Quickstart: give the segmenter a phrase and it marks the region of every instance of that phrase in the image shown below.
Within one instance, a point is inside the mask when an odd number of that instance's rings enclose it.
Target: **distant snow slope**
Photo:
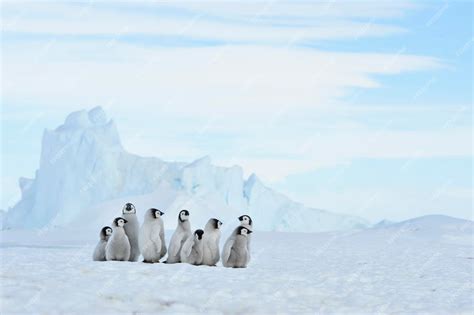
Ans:
[[[217,267],[116,262],[91,262],[91,255],[98,237],[97,231],[90,233],[76,227],[38,231],[0,231],[0,255],[2,263],[0,270],[0,314],[19,313],[101,313],[113,314],[117,313],[244,314],[472,314],[474,310],[473,264],[474,260],[473,234],[474,222],[438,216],[428,216],[385,227],[346,232],[306,233],[255,232],[252,245],[252,259],[247,269],[225,269],[219,263]],[[221,247],[231,229],[224,233]],[[168,230],[165,237],[169,241],[171,234]]]
[[[321,210],[308,208],[268,188],[254,174],[244,180],[242,168],[237,165],[229,168],[213,166],[209,157],[204,157],[189,164],[166,162],[156,158],[145,158],[126,152],[123,147],[114,122],[107,119],[106,114],[99,106],[89,111],[84,110],[71,113],[62,125],[54,130],[44,130],[40,163],[34,179],[20,178],[19,183],[22,194],[21,200],[5,214],[3,228],[35,228],[47,226],[67,226],[79,221],[94,227],[110,224],[111,219],[119,214],[123,203],[132,202],[137,204],[141,217],[146,208],[156,207],[166,212],[166,228],[174,227],[178,211],[187,207],[191,212],[193,221],[202,225],[211,215],[230,221],[244,213],[250,214],[256,223],[255,229],[264,230],[309,232],[358,228],[367,226],[367,222],[359,217],[338,214]]]
[[[379,228],[378,231],[397,231],[411,237],[419,239],[425,239],[438,242],[441,241],[448,242],[472,244],[474,241],[474,236],[473,221],[465,220],[451,217],[444,215],[428,215],[419,217]]]

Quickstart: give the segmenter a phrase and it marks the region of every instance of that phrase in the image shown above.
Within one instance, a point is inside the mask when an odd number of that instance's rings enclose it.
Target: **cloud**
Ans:
[[[442,63],[435,58],[412,55],[401,55],[393,62],[394,54],[354,53],[335,53],[302,48],[289,50],[275,47],[239,46],[160,48],[142,48],[120,43],[109,46],[105,43],[89,43],[75,44],[52,42],[48,48],[39,43],[26,45],[22,44],[11,44],[4,49],[4,75],[9,78],[4,85],[4,98],[12,102],[27,102],[32,99],[47,100],[47,104],[61,106],[70,101],[73,94],[75,104],[107,104],[112,103],[116,106],[154,106],[166,112],[186,113],[194,115],[208,115],[216,111],[220,113],[266,115],[269,111],[276,112],[280,109],[312,108],[325,106],[344,96],[350,88],[375,88],[381,86],[374,75],[391,75],[406,72],[436,69],[442,67]]]
[[[369,158],[376,159],[393,159],[397,158],[406,159],[407,163],[421,159],[435,157],[452,157],[469,156],[473,153],[468,145],[472,140],[471,127],[459,127],[459,128],[417,131],[389,130],[375,130],[367,128],[345,128],[337,131],[317,133],[313,135],[305,135],[301,133],[294,135],[275,134],[245,139],[235,145],[236,149],[231,157],[221,158],[220,163],[227,166],[235,164],[242,165],[247,173],[256,172],[268,182],[277,182],[289,175],[330,167],[346,165],[355,159]],[[254,153],[265,152],[262,156]]]
[[[2,12],[3,30],[7,40],[2,50],[5,77],[9,77],[3,86],[5,103],[36,103],[40,106],[63,106],[73,94],[75,104],[85,106],[96,104],[115,107],[140,106],[153,106],[167,113],[198,115],[222,114],[266,116],[269,111],[276,113],[327,106],[344,97],[350,88],[375,88],[381,86],[376,75],[391,75],[405,72],[435,69],[442,66],[442,62],[435,58],[405,54],[401,51],[389,54],[328,52],[300,47],[296,43],[315,40],[344,39],[354,41],[367,36],[384,36],[405,31],[393,23],[393,19],[416,7],[412,3],[383,1],[375,3],[326,2],[322,3],[268,1],[260,3],[246,2],[218,4],[214,3],[133,3],[109,1],[71,3],[59,2],[24,3],[6,2]],[[219,45],[210,47],[204,42],[187,42],[200,47],[164,47],[157,45],[164,38],[168,38],[209,39],[221,41]],[[139,36],[138,44],[128,36]]]
[[[175,36],[206,40],[217,40],[232,44],[236,42],[251,42],[261,44],[281,44],[289,46],[299,42],[319,40],[350,39],[354,40],[365,37],[384,36],[402,33],[406,30],[398,26],[385,23],[378,23],[378,19],[396,16],[413,6],[406,3],[395,4],[389,2],[366,5],[330,2],[326,4],[294,3],[285,2],[208,4],[204,3],[148,4],[138,10],[133,4],[122,3],[92,2],[70,4],[53,2],[29,3],[19,3],[7,2],[4,7],[3,20],[3,31],[7,33],[20,34],[45,34],[50,36],[67,35],[98,36],[110,36],[112,40],[131,35],[164,36]]]
[[[401,17],[408,11],[418,7],[415,3],[406,1],[383,1],[371,2],[327,1],[314,2],[306,1],[263,1],[259,2],[251,1],[246,1],[219,3],[187,2],[178,2],[174,5],[181,8],[213,16],[222,16],[238,18],[261,17],[265,17],[274,19],[284,17],[291,17],[300,19],[306,22],[305,18],[323,19],[326,18],[343,18],[347,19],[358,18],[386,18]]]

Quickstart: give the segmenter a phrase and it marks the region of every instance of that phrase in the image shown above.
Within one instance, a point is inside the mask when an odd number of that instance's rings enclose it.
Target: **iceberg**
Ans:
[[[115,124],[100,106],[88,111],[82,110],[69,114],[62,125],[53,130],[46,129],[43,134],[40,164],[34,179],[20,178],[21,199],[2,216],[3,229],[26,228],[62,227],[80,222],[94,227],[106,224],[121,211],[122,204],[129,201],[135,204],[139,212],[151,207],[158,207],[166,213],[165,228],[174,228],[176,223],[174,218],[181,209],[189,209],[192,214],[192,222],[203,225],[211,215],[224,221],[237,223],[236,218],[242,214],[249,214],[254,219],[255,229],[269,231],[311,232],[360,228],[367,227],[369,222],[359,217],[335,213],[306,207],[269,188],[254,173],[246,179],[240,166],[222,167],[213,165],[210,157],[206,156],[189,163],[167,162],[155,157],[143,157],[127,152],[123,147]]]

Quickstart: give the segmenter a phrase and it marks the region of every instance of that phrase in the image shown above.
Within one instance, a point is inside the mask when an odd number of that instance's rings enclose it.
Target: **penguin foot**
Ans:
[[[143,260],[143,263],[147,263],[151,264],[154,262]]]

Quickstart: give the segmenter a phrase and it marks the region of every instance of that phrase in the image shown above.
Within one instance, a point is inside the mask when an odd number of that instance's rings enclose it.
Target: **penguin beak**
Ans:
[[[124,222],[125,224],[129,222],[128,221],[124,219]]]
[[[249,229],[247,233],[250,234],[254,232],[250,230]]]

